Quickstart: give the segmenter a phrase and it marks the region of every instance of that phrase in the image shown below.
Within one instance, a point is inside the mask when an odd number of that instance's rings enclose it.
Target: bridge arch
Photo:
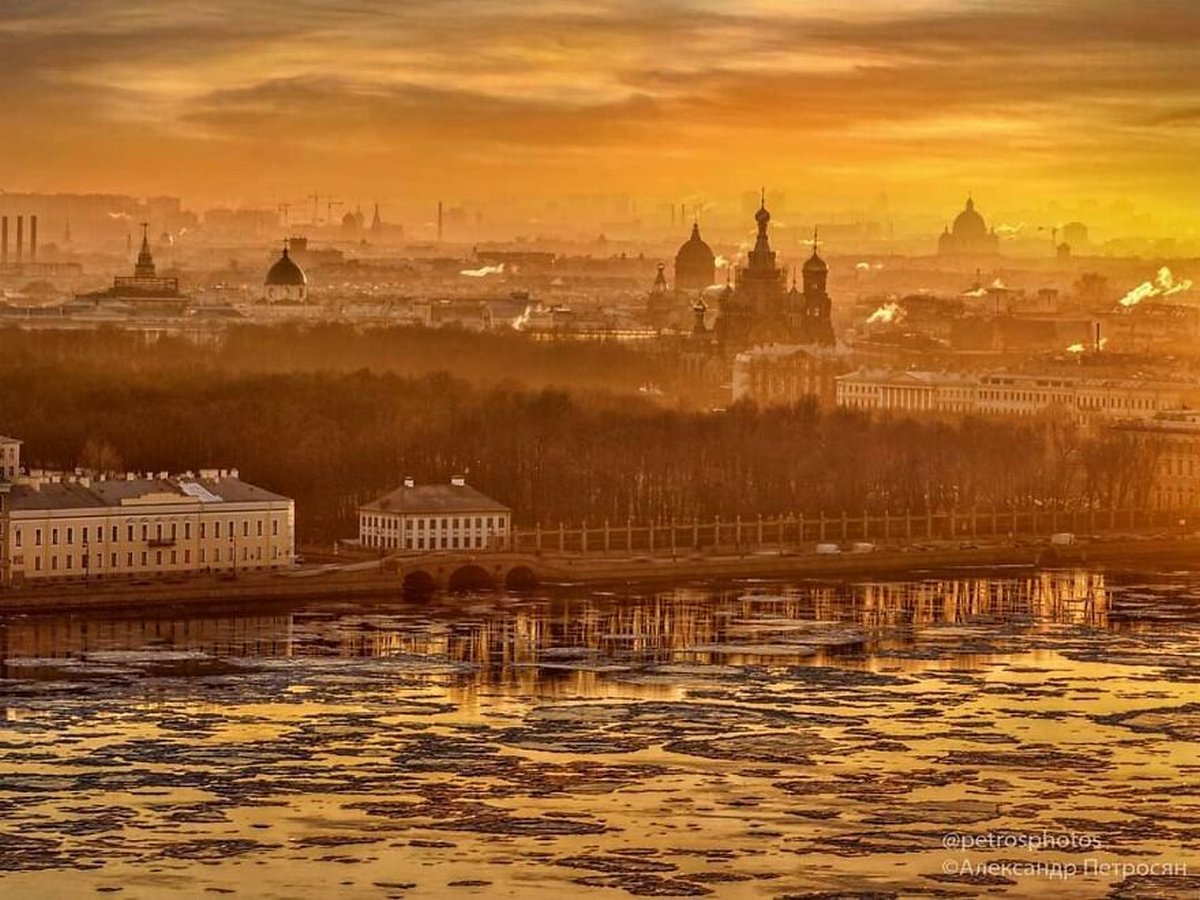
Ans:
[[[437,582],[433,575],[422,569],[415,569],[405,574],[402,588],[405,598],[414,599],[427,597],[437,591]]]
[[[505,576],[504,585],[507,590],[518,592],[529,591],[535,589],[539,583],[537,575],[528,565],[517,565],[510,569]]]
[[[486,569],[477,564],[468,564],[459,567],[451,573],[447,582],[447,588],[452,593],[463,593],[473,591],[491,591],[496,589],[496,581]]]

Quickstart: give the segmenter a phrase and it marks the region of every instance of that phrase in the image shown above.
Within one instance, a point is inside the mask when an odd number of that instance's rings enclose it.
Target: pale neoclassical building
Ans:
[[[397,489],[359,508],[359,542],[364,547],[415,553],[444,550],[497,550],[509,547],[512,510],[468,485],[464,478],[455,476],[448,485],[417,485],[410,477]]]
[[[0,484],[0,584],[68,579],[127,578],[207,572],[234,573],[290,567],[295,560],[295,524],[294,501],[240,480],[238,471],[214,469],[174,476],[148,473],[97,478],[65,473],[20,474]]]

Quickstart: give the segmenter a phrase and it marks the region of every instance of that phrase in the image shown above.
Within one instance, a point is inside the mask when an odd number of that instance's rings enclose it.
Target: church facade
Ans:
[[[736,281],[721,292],[715,330],[717,340],[724,348],[737,349],[768,343],[833,345],[835,341],[831,317],[832,303],[827,291],[828,266],[818,254],[815,234],[812,254],[801,267],[802,285],[798,290],[794,278],[790,289],[787,283],[787,271],[777,264],[776,252],[770,246],[768,231],[770,216],[764,201],[755,215],[757,230],[756,240],[745,265],[738,267]]]

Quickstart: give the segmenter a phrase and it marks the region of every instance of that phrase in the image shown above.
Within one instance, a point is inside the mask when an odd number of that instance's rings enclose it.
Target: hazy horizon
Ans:
[[[523,4],[430,2],[404,11],[374,0],[212,1],[169,8],[139,0],[10,3],[0,29],[0,46],[10,63],[6,96],[10,130],[0,152],[6,190],[182,195],[190,205],[303,206],[313,193],[341,198],[349,208],[377,200],[406,216],[438,199],[527,214],[581,192],[630,195],[645,216],[659,203],[715,204],[730,215],[743,192],[760,183],[787,194],[789,208],[803,217],[881,205],[916,219],[949,219],[970,191],[995,223],[1035,210],[1090,211],[1089,225],[1103,229],[1136,215],[1147,217],[1147,230],[1191,229],[1197,146],[1200,6],[1180,0],[1157,3],[1153,13],[1119,2],[980,3],[933,1],[794,4],[760,0],[732,9],[706,1]]]

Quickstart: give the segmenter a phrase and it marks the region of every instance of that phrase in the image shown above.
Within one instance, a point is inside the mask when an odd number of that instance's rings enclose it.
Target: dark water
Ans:
[[[543,896],[898,897],[1200,897],[1200,573],[1161,573],[1108,577],[1087,571],[879,583],[698,585],[642,595],[580,592],[436,599],[426,604],[318,602],[217,614],[0,618],[0,897],[88,896],[399,897]]]

